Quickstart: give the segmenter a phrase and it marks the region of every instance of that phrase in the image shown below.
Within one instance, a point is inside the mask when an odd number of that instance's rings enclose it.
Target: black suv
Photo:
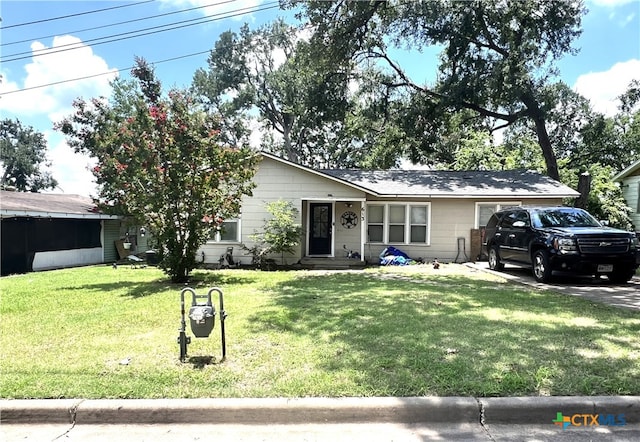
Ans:
[[[554,270],[577,274],[599,276],[606,274],[612,282],[623,283],[630,280],[638,267],[638,240],[635,233],[602,226],[592,215],[582,209],[567,207],[515,207],[495,212],[487,223],[483,243],[488,255],[489,267],[493,270],[502,270],[505,263],[531,266],[535,279],[539,282],[548,282]]]

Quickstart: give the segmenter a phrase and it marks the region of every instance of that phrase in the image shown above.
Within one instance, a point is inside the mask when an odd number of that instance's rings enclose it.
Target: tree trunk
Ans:
[[[532,93],[526,93],[521,98],[528,110],[528,114],[535,124],[536,132],[538,138],[538,142],[541,148],[547,168],[547,175],[551,178],[560,181],[560,179],[556,157],[546,127],[545,117],[543,111],[541,110],[537,101]]]
[[[575,206],[579,208],[586,209],[588,203],[588,199],[591,187],[591,178],[589,172],[585,172],[580,175],[578,185],[578,191],[580,194],[575,203]]]
[[[543,117],[539,115],[535,115],[533,118],[536,128],[536,132],[539,144],[541,148],[547,169],[547,175],[553,179],[560,181],[559,171],[556,158],[548,133],[547,133],[545,121]]]
[[[283,112],[283,137],[284,147],[286,159],[290,161],[295,163],[299,163],[299,156],[297,150],[293,147],[291,139],[291,132],[293,124],[293,117],[289,114]]]

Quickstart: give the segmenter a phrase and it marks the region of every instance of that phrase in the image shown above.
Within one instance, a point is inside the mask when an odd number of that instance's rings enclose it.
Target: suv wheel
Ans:
[[[537,282],[545,283],[550,281],[552,272],[549,262],[549,256],[547,251],[542,249],[534,252],[533,257],[533,275]]]
[[[490,247],[488,260],[490,269],[496,271],[500,271],[504,269],[504,265],[500,260],[498,249],[498,247],[494,245],[495,246]]]

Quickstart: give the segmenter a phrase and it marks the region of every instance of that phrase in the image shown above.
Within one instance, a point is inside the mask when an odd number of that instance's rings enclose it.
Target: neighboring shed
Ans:
[[[631,218],[636,231],[640,231],[640,160],[638,160],[622,171],[617,175],[613,177],[613,181],[620,183],[623,195],[627,204],[632,210]]]
[[[0,191],[1,274],[6,275],[16,273],[110,262],[116,260],[114,242],[118,239],[121,222],[120,217],[99,213],[90,198],[77,195]]]

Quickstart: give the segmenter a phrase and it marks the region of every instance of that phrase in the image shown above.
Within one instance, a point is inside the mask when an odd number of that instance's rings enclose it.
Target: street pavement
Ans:
[[[504,398],[443,397],[383,398],[319,398],[207,399],[106,400],[0,400],[0,435],[3,441],[109,441],[116,440],[161,442],[176,441],[353,441],[422,441],[439,440],[472,441],[575,441],[593,440],[614,441],[640,441],[640,396],[624,397],[526,397]]]

